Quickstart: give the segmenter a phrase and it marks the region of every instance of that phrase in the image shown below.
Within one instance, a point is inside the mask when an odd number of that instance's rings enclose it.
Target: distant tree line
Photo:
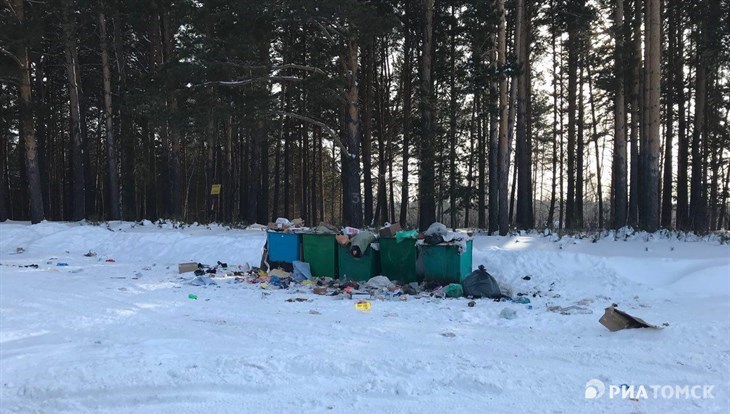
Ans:
[[[183,220],[265,223],[280,216],[361,226],[396,222],[421,229],[438,220],[452,227],[476,227],[505,234],[511,229],[547,228],[571,231],[631,226],[652,231],[663,227],[704,232],[728,227],[730,218],[730,3],[726,0],[543,0],[253,0],[73,0],[43,1],[3,0],[0,22],[0,220],[128,220],[170,218]],[[220,184],[220,194],[212,194],[212,185]]]

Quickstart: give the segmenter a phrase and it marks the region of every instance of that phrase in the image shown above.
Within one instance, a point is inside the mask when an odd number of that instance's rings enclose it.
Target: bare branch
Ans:
[[[327,29],[327,28],[318,21],[315,19],[311,19],[324,33],[326,37],[327,37],[329,41],[333,41],[334,40],[333,38]]]
[[[337,132],[322,122],[305,116],[294,113],[282,111],[273,111],[273,113],[277,115],[284,116],[296,119],[318,126],[327,133],[346,155],[348,153],[347,149],[342,142]]]
[[[16,18],[18,17],[17,13],[12,4],[10,0],[5,0],[5,2],[7,5],[7,6]]]
[[[243,86],[255,83],[272,81],[273,82],[291,82],[302,81],[302,79],[297,77],[291,76],[265,76],[261,77],[236,81],[221,81],[207,82],[193,86],[208,86],[212,85],[231,86]]]
[[[1,47],[0,48],[0,53],[9,57],[15,61],[18,65],[20,67],[24,66],[23,65],[17,56],[14,54]]]
[[[326,74],[322,69],[310,66],[301,65],[295,64],[284,64],[282,65],[273,67],[271,70],[276,71],[288,69],[295,69],[312,72],[324,75]]]

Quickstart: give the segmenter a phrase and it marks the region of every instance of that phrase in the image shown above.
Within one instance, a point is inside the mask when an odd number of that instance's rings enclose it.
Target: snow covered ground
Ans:
[[[188,286],[176,272],[179,261],[257,265],[265,238],[264,232],[199,226],[176,229],[169,225],[119,223],[97,226],[74,223],[44,223],[37,225],[16,222],[0,224],[0,413],[202,413],[470,413],[474,412],[523,413],[718,413],[730,411],[730,247],[715,240],[681,240],[641,235],[597,240],[535,236],[474,238],[474,268],[482,263],[510,294],[528,293],[533,306],[484,300],[469,308],[467,299],[374,301],[369,312],[356,311],[353,301],[314,295],[306,288],[264,291],[257,285],[225,283],[207,287]],[[604,308],[614,303],[625,311],[656,324],[669,323],[663,330],[639,329],[610,332],[597,322]],[[711,398],[652,398],[653,386],[711,386]],[[648,389],[648,398],[610,398],[610,389],[622,385]],[[586,383],[593,378],[606,385],[606,393],[598,399],[585,399]],[[516,320],[499,317],[503,308],[516,310]],[[547,310],[555,306],[570,308],[567,315]],[[306,297],[310,302],[286,302],[291,297]],[[96,257],[83,256],[91,249]]]

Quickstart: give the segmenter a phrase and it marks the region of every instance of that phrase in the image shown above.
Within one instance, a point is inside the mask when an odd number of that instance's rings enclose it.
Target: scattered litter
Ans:
[[[554,306],[550,306],[546,309],[550,312],[558,313],[563,315],[582,314],[592,314],[593,312],[592,310],[583,306],[573,305],[568,307]]]
[[[310,302],[311,300],[311,299],[304,298],[298,297],[296,298],[290,298],[285,301],[287,302]]]
[[[452,298],[456,298],[460,297],[464,295],[464,292],[461,284],[455,283],[450,283],[444,290],[444,292],[446,296]]]
[[[451,332],[445,332],[440,334],[442,335],[442,336],[451,338],[456,337],[456,334],[455,334]]]
[[[476,305],[476,301],[473,300],[467,303],[468,307],[475,307]]]
[[[395,236],[397,232],[401,231],[401,227],[399,223],[395,223],[391,224],[389,223],[385,223],[385,224],[379,231],[379,236],[382,237],[393,237]]]
[[[528,304],[530,303],[530,299],[526,297],[522,296],[513,299],[511,300],[515,303],[524,304]]]
[[[528,281],[532,279],[531,278],[530,276],[525,276],[521,279],[524,280]]]
[[[380,289],[389,288],[395,285],[385,276],[375,276],[367,281],[366,286],[371,288]]]
[[[417,239],[419,234],[418,230],[406,230],[404,231],[399,231],[395,233],[396,242],[400,243],[407,239]]]
[[[313,293],[319,295],[326,295],[327,293],[327,287],[318,286],[313,288]]]
[[[353,236],[359,233],[360,231],[359,229],[351,227],[344,227],[343,230],[343,234],[346,235]]]
[[[509,319],[507,320],[515,319],[517,316],[516,311],[512,309],[508,308],[504,308],[500,313],[499,316],[504,319]]]
[[[180,274],[190,272],[196,271],[199,267],[198,263],[186,262],[188,263],[180,263],[178,266],[178,270]]]
[[[290,273],[283,270],[283,269],[278,268],[269,271],[268,274],[271,278],[273,276],[281,278],[286,278],[290,277]]]
[[[204,276],[197,276],[189,282],[190,285],[197,286],[201,286],[216,285],[216,282],[211,279],[210,277]]]
[[[112,263],[116,262],[115,259],[109,258],[104,261],[108,263]]]
[[[610,306],[605,309],[605,313],[599,320],[599,322],[612,332],[624,329],[645,328],[662,329],[662,326],[653,325],[646,322],[642,319],[631,315],[627,313],[617,309],[613,306]]]
[[[194,294],[190,294],[189,293],[188,298],[192,300],[197,300],[198,298],[198,296]]]
[[[351,240],[350,247],[350,251],[353,257],[362,257],[365,253],[370,245],[374,242],[376,238],[375,234],[366,230],[360,232],[353,235]]]
[[[309,311],[309,314],[316,315],[318,315],[322,314],[318,311],[313,309]]]
[[[56,266],[61,267],[65,267],[69,266],[68,263],[62,262],[58,262],[56,265]]]
[[[369,311],[371,308],[371,303],[368,301],[359,301],[355,304],[355,308],[358,310],[363,311]]]
[[[349,236],[345,235],[336,235],[335,238],[338,243],[343,246],[347,246],[350,242],[350,240]]]
[[[296,282],[302,282],[312,278],[312,274],[311,276],[311,271],[309,263],[300,261],[293,261],[293,268],[292,279]]]
[[[25,249],[21,247],[17,247],[16,250],[16,254],[21,254],[25,252]]]
[[[120,276],[113,276],[109,278],[113,279],[126,279],[126,277]]]
[[[4,264],[2,264],[0,262],[0,266],[6,266],[22,268],[31,268],[38,269],[39,267],[40,266],[36,264],[22,265]],[[49,262],[46,264],[50,264],[53,262]]]
[[[90,250],[88,252],[83,255],[86,257],[93,257],[97,256],[97,253]]]

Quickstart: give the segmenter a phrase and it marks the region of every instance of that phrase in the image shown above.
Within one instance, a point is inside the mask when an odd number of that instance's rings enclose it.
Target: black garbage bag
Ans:
[[[464,295],[468,297],[485,297],[493,299],[500,298],[502,295],[500,288],[493,276],[490,275],[485,269],[483,265],[480,265],[478,269],[469,274],[461,283],[464,291]]]
[[[424,243],[431,245],[436,245],[444,242],[444,240],[442,236],[437,234],[433,234],[431,235],[427,235],[424,239]]]

